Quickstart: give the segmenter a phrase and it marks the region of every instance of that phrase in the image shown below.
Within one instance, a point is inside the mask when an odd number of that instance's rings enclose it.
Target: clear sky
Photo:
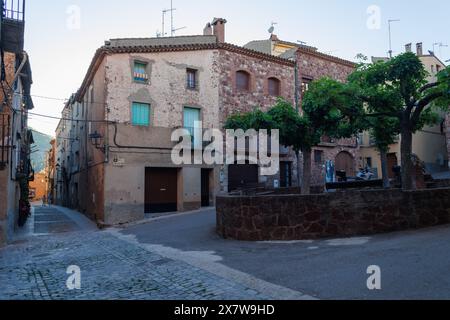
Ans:
[[[432,50],[434,42],[450,45],[450,2],[446,0],[415,1],[407,0],[276,0],[230,0],[222,1],[200,0],[174,0],[176,28],[187,27],[179,31],[177,35],[201,34],[204,27],[214,17],[227,18],[226,42],[242,45],[252,40],[269,38],[268,29],[272,21],[277,23],[275,32],[281,39],[294,42],[302,41],[323,51],[352,61],[358,52],[370,56],[386,56],[389,48],[387,21],[391,19],[401,19],[392,25],[392,40],[394,53],[400,53],[406,43],[424,42],[424,52]],[[170,7],[170,0],[28,0],[26,19],[26,49],[30,55],[34,80],[32,95],[66,99],[79,88],[96,49],[109,38],[130,37],[152,37],[161,30],[162,10]],[[34,97],[35,113],[60,116],[64,101]],[[42,132],[53,135],[58,121],[30,116],[30,126]],[[436,47],[436,54],[443,60],[450,60],[450,47]]]

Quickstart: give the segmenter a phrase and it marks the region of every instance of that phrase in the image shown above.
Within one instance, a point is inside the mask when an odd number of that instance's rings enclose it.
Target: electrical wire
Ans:
[[[51,119],[58,120],[70,121],[80,123],[114,123],[113,121],[101,120],[85,120],[75,119],[60,117],[46,115],[30,112],[28,112],[28,114],[33,116]]]

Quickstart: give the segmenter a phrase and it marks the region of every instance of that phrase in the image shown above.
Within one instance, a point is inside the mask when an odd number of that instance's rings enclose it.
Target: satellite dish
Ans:
[[[272,22],[271,25],[271,26],[268,30],[269,33],[272,34],[273,34],[273,33],[275,29],[275,25],[277,25],[277,24],[276,22]]]

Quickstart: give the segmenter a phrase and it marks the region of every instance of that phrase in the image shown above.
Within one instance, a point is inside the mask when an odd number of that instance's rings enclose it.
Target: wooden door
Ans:
[[[145,198],[145,213],[175,212],[178,208],[177,200],[178,174],[177,169],[165,168],[147,168],[146,171]]]
[[[355,163],[353,157],[350,153],[346,152],[342,152],[337,155],[335,163],[335,168],[336,172],[341,171],[345,171],[348,178],[349,177],[353,177],[356,175],[355,172]]]

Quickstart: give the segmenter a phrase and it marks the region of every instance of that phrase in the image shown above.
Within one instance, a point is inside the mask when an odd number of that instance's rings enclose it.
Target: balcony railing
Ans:
[[[6,19],[23,22],[25,19],[25,0],[0,0],[0,2],[2,5],[3,10],[2,11],[2,16],[5,20]]]

